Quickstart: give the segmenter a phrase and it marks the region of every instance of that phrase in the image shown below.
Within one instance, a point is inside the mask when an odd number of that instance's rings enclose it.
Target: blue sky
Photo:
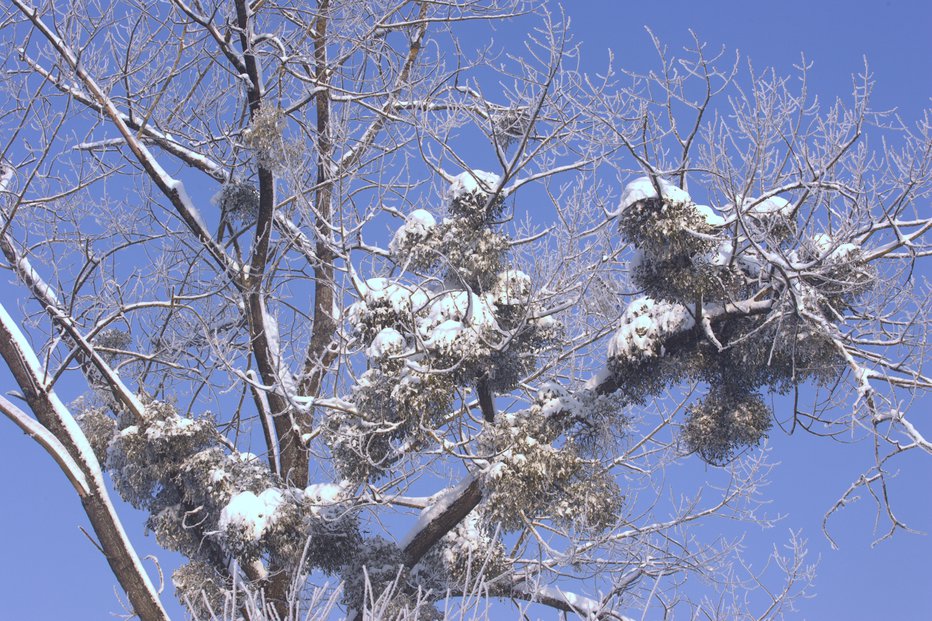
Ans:
[[[914,120],[929,106],[932,93],[932,4],[920,1],[781,1],[631,2],[604,0],[574,0],[566,8],[576,40],[582,42],[585,64],[595,71],[604,65],[610,47],[619,66],[635,69],[648,67],[655,58],[643,26],[647,25],[674,50],[688,43],[690,28],[711,45],[740,50],[759,69],[770,65],[787,74],[803,53],[814,63],[809,84],[824,99],[849,96],[851,74],[860,71],[867,56],[876,81],[875,108],[898,107],[907,121]],[[815,597],[802,604],[797,618],[862,620],[884,618],[907,621],[927,619],[932,606],[927,559],[932,558],[932,537],[902,534],[873,547],[873,510],[866,498],[831,523],[841,549],[833,551],[820,531],[822,516],[857,473],[870,464],[870,448],[864,444],[853,446],[800,434],[788,437],[776,431],[770,440],[774,458],[781,463],[768,490],[773,512],[787,515],[776,530],[801,529],[809,541],[812,555],[821,559]],[[103,558],[78,529],[87,524],[74,490],[45,453],[7,421],[0,423],[0,526],[5,562],[0,563],[0,619],[104,619],[117,610],[113,579]],[[932,531],[932,496],[927,492],[932,475],[932,459],[912,456],[899,462],[903,472],[893,483],[894,500],[903,520],[921,530]],[[142,536],[142,514],[124,506],[121,510],[127,529],[142,555],[153,553],[171,567],[172,555],[156,549],[153,539]],[[10,306],[24,291],[2,277],[0,299]],[[752,548],[783,537],[772,532],[748,534]],[[14,385],[8,375],[0,370],[0,389],[7,391]],[[178,605],[165,598],[173,617],[182,618]]]

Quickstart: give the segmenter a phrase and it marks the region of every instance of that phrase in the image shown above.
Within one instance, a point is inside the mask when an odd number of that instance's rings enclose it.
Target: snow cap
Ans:
[[[619,214],[639,201],[657,197],[657,191],[650,177],[645,176],[638,178],[627,184],[622,194],[619,207]],[[657,184],[660,188],[665,202],[672,203],[687,203],[692,202],[689,194],[684,190],[662,178],[657,176]]]

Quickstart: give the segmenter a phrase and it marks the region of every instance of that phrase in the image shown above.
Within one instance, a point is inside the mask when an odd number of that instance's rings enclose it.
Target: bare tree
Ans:
[[[766,578],[742,565],[737,541],[704,541],[691,527],[714,516],[769,524],[759,499],[770,466],[759,445],[774,424],[828,434],[856,428],[874,440],[876,464],[849,489],[870,488],[894,532],[901,525],[885,488],[889,460],[906,451],[932,448],[906,415],[908,401],[930,386],[924,368],[928,306],[913,273],[926,256],[932,149],[927,119],[909,126],[894,114],[872,111],[867,70],[854,85],[852,102],[821,107],[787,79],[710,51],[698,40],[678,59],[652,37],[660,61],[653,73],[585,75],[566,30],[544,7],[516,0],[320,0],[314,3],[232,0],[97,3],[12,0],[1,26],[5,42],[0,189],[0,248],[23,293],[17,319],[0,305],[0,349],[34,418],[3,397],[0,410],[40,443],[68,475],[134,612],[145,621],[167,617],[110,504],[103,471],[123,498],[146,511],[159,543],[190,559],[172,576],[179,597],[197,618],[322,619],[340,608],[350,619],[482,616],[491,599],[611,620],[649,607],[710,618],[779,618],[813,578],[799,537],[771,558],[783,583],[749,596]],[[458,30],[520,18],[537,20],[524,41],[506,54],[491,45],[471,55],[459,45]],[[696,457],[718,467],[703,490],[679,488],[669,466]],[[67,407],[55,394],[61,378],[81,373],[87,394]],[[765,395],[794,396],[790,413],[772,411]],[[712,588],[697,592],[689,576],[710,579]]]

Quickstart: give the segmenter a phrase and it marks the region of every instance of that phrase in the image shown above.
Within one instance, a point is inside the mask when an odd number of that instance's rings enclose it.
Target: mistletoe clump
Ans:
[[[683,432],[683,438],[688,449],[699,454],[707,463],[721,465],[731,460],[736,452],[744,447],[756,445],[764,438],[771,425],[771,412],[759,395],[725,389],[718,389],[712,391],[703,399],[689,408]]]
[[[585,458],[582,448],[566,433],[574,421],[582,416],[580,402],[555,385],[550,384],[540,391],[532,407],[522,412],[502,416],[499,423],[485,430],[482,445],[486,453],[491,455],[484,476],[487,501],[484,506],[492,523],[500,523],[505,532],[523,528],[526,519],[547,519],[598,531],[608,527],[616,520],[623,498],[617,483],[598,469],[596,462]]]
[[[454,178],[443,198],[449,216],[440,223],[425,210],[414,210],[396,233],[389,247],[399,266],[414,270],[436,270],[443,278],[428,285],[410,285],[382,278],[354,281],[361,297],[348,312],[354,337],[365,348],[370,368],[359,377],[351,398],[356,410],[337,414],[328,421],[330,444],[344,467],[341,471],[355,480],[377,478],[406,451],[428,439],[426,432],[445,422],[457,388],[466,387],[499,393],[509,391],[533,368],[536,360],[559,336],[561,326],[534,301],[531,278],[520,270],[507,266],[509,238],[495,231],[496,221],[504,209],[504,194],[499,176],[481,171],[469,171]]]
[[[107,458],[104,462],[120,495],[136,507],[149,511],[147,527],[154,532],[160,545],[179,552],[196,562],[184,567],[176,581],[187,594],[197,584],[212,582],[218,595],[223,591],[215,577],[204,573],[203,568],[227,564],[231,558],[245,565],[264,558],[280,567],[315,567],[334,572],[359,541],[356,512],[334,493],[322,498],[317,485],[307,490],[291,487],[254,455],[225,449],[210,415],[195,419],[180,416],[171,404],[149,400],[139,419],[123,414],[113,421],[101,410],[88,409],[81,418],[82,427],[90,437],[96,452]]]
[[[718,234],[725,221],[708,207],[695,204],[687,192],[661,178],[641,177],[628,185],[623,192],[620,205],[619,227],[625,239],[637,247],[640,259],[633,269],[634,280],[645,292],[655,298],[688,304],[720,287],[719,280],[722,270],[714,264],[712,253],[720,243]]]
[[[259,190],[250,183],[238,180],[231,180],[223,185],[212,200],[220,208],[222,213],[234,221],[246,224],[255,222],[259,211]]]
[[[865,265],[859,246],[822,234],[803,242],[798,249],[787,248],[787,238],[796,232],[795,206],[781,197],[739,201],[740,209],[731,206],[732,219],[726,220],[709,207],[695,205],[686,192],[662,179],[642,177],[629,184],[623,193],[619,219],[622,233],[637,249],[634,281],[651,295],[630,301],[608,346],[608,369],[618,380],[618,390],[630,401],[640,403],[678,381],[691,380],[709,385],[708,394],[689,409],[683,433],[685,446],[710,463],[721,464],[731,459],[741,448],[759,443],[771,425],[771,414],[757,393],[763,387],[782,393],[809,379],[821,383],[836,382],[845,362],[827,327],[873,285],[875,274]],[[757,312],[746,311],[764,294],[771,300]]]
[[[286,139],[285,132],[287,125],[287,117],[283,109],[273,104],[264,103],[252,115],[250,124],[242,133],[243,141],[246,147],[251,150],[259,165],[270,170],[278,170],[287,167],[289,163],[299,160],[302,150],[299,142]]]

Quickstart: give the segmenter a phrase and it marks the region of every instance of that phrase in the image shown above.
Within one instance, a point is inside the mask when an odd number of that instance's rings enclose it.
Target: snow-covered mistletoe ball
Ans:
[[[662,178],[642,177],[628,184],[623,192],[619,209],[619,227],[623,237],[637,248],[638,252],[631,268],[635,283],[654,298],[685,302],[692,302],[711,293],[720,293],[730,287],[733,276],[716,261],[717,251],[721,244],[720,234],[726,221],[710,207],[694,203],[688,193]]]
[[[449,212],[452,217],[462,219],[478,225],[487,225],[490,220],[500,215],[504,207],[504,202],[501,189],[501,177],[496,174],[479,170],[472,170],[460,174],[452,180],[444,198]]]
[[[156,502],[155,491],[170,489],[167,480],[176,471],[179,464],[188,457],[215,444],[217,440],[215,423],[210,415],[195,419],[180,416],[172,405],[163,402],[154,401],[147,403],[141,421],[135,421],[128,413],[120,416],[119,430],[109,444],[107,464],[115,486],[123,498],[138,508],[149,508]]]
[[[355,334],[363,341],[371,344],[382,330],[391,328],[402,334],[410,332],[415,314],[424,309],[430,300],[428,292],[416,286],[408,286],[383,278],[371,278],[361,284],[360,299],[349,307],[348,319]]]
[[[660,258],[697,255],[710,251],[717,243],[712,237],[724,226],[724,220],[709,207],[695,204],[687,192],[661,178],[655,179],[663,194],[658,195],[654,182],[648,177],[642,177],[628,184],[623,192],[620,205],[619,227],[626,240],[634,244],[644,252],[648,252]]]
[[[392,256],[399,264],[412,267],[416,269],[427,269],[440,261],[441,253],[437,243],[438,239],[438,225],[433,215],[424,209],[416,209],[406,216],[405,223],[397,230],[390,243],[389,248]]]

